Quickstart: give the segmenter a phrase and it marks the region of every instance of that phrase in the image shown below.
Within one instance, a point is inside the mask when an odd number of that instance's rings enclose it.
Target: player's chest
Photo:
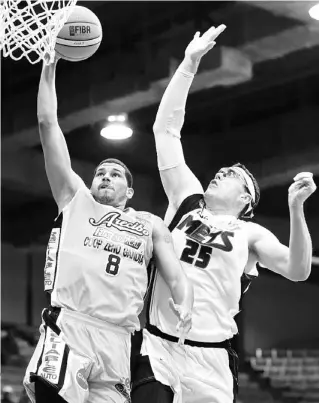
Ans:
[[[238,223],[218,220],[212,221],[193,212],[183,217],[172,233],[176,252],[180,256],[181,261],[195,266],[202,269],[206,269],[210,266],[221,266],[221,264],[229,265],[238,264],[241,266],[247,261],[248,253],[248,247],[247,238],[245,232]]]
[[[144,220],[124,214],[119,211],[98,208],[82,209],[73,210],[69,216],[65,217],[64,230],[63,245],[65,249],[70,249],[77,250],[80,254],[88,259],[95,256],[102,260],[114,255],[119,257],[124,261],[134,261],[144,265],[144,254],[151,236],[151,224]]]

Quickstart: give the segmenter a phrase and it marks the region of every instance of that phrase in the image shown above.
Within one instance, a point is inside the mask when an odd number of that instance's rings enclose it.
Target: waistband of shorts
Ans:
[[[84,323],[95,327],[103,330],[107,330],[122,334],[130,335],[130,332],[124,327],[119,326],[102,320],[83,313],[77,311],[73,311],[66,308],[55,308],[53,309],[60,309],[60,313],[57,322],[57,326],[62,319],[62,318],[66,319],[70,318],[71,319],[80,321]]]
[[[184,344],[184,345],[188,345],[193,347],[212,348],[223,348],[227,350],[232,347],[231,346],[231,339],[229,339],[219,342],[204,342],[196,341],[188,339],[185,339]],[[153,335],[161,338],[168,341],[177,343],[179,339],[177,337],[163,332],[155,326],[148,323],[145,326],[146,330]]]

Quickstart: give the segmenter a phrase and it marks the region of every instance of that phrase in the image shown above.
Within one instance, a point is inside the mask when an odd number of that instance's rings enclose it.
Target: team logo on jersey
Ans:
[[[126,398],[126,399],[125,403],[129,403],[131,402],[130,393],[130,382],[129,378],[121,378],[120,381],[120,383],[115,384],[115,387],[118,392]]]
[[[76,378],[77,382],[82,389],[87,390],[88,390],[88,385],[87,381],[85,377],[85,371],[83,368],[77,371]]]
[[[121,214],[117,212],[110,212],[105,214],[101,219],[97,221],[93,218],[89,218],[89,223],[94,226],[100,226],[104,225],[107,227],[113,227],[121,231],[125,231],[131,233],[142,236],[148,236],[149,232],[142,223],[137,221],[135,222],[131,222],[120,218]]]
[[[203,245],[205,245],[222,250],[226,252],[229,252],[233,250],[233,246],[231,240],[232,237],[234,237],[234,232],[232,231],[217,230],[205,224],[201,220],[195,219],[192,215],[188,215],[177,227],[177,229],[184,231],[187,236],[192,239]]]

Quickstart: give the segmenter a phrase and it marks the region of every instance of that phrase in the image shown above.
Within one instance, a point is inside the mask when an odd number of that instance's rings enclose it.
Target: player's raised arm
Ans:
[[[170,289],[173,299],[170,303],[170,307],[178,317],[179,321],[177,326],[183,335],[189,331],[191,327],[191,313],[194,301],[193,287],[185,274],[180,262],[175,253],[173,245],[172,237],[168,229],[160,217],[155,217],[153,233],[154,257],[155,255],[156,266]]]
[[[155,136],[156,148],[158,160],[158,165],[164,189],[169,200],[170,205],[177,209],[183,200],[188,196],[195,193],[202,193],[203,191],[201,184],[185,163],[180,137],[180,133],[184,120],[185,108],[187,96],[195,74],[202,56],[206,54],[215,44],[215,38],[226,29],[225,24],[216,28],[212,27],[201,36],[198,31],[185,51],[185,58],[175,73],[166,90],[161,101],[153,128]]]
[[[307,279],[311,272],[312,250],[312,243],[306,222],[303,209],[303,205],[306,199],[317,189],[311,175],[299,178],[289,187],[290,232],[289,248],[279,242],[279,240],[269,231],[262,227],[252,224],[256,228],[252,232],[252,243],[250,246],[257,256],[259,261],[267,268],[293,281],[303,281]]]
[[[66,142],[63,134],[58,123],[57,112],[57,99],[55,85],[55,75],[57,59],[53,63],[48,66],[44,64],[42,70],[38,93],[37,109],[40,137],[44,155],[46,172],[50,185],[52,193],[60,211],[73,197],[79,187],[84,185],[80,177],[72,170],[70,158]]]

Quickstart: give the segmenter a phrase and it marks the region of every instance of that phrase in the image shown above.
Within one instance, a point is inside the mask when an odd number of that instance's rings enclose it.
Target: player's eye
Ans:
[[[237,177],[236,173],[234,171],[230,170],[226,172],[225,175],[226,176],[232,178],[233,178]]]

